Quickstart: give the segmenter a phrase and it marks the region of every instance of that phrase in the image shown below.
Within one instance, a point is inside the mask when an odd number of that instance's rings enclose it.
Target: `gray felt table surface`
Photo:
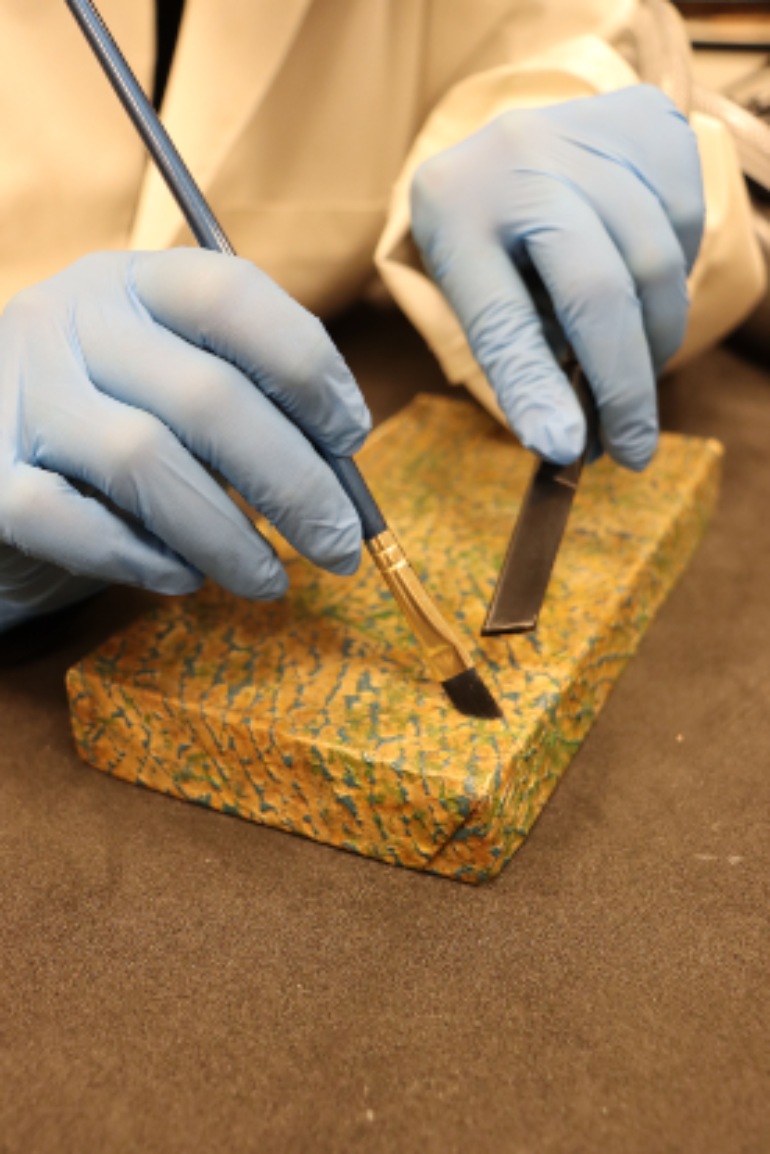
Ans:
[[[770,1007],[768,909],[770,758],[770,373],[721,348],[662,385],[663,427],[721,438],[727,448],[723,497],[715,522],[689,570],[659,615],[526,845],[498,880],[480,889],[393,869],[113,781],[79,763],[70,740],[62,674],[69,665],[142,605],[142,596],[114,589],[61,624],[53,649],[0,672],[0,1153],[5,1154],[235,1154],[239,1152],[511,1152],[734,1153],[770,1151]],[[421,389],[443,388],[429,353],[401,319],[359,311],[334,328],[380,419]]]

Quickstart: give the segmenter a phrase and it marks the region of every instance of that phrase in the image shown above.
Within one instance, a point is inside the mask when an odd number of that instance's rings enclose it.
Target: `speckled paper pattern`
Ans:
[[[209,585],[192,597],[166,601],[69,671],[67,682],[75,741],[82,757],[100,770],[158,791],[388,862],[475,883],[495,875],[521,844],[587,732],[661,602],[684,568],[708,521],[718,490],[721,448],[716,442],[665,435],[654,463],[643,475],[628,474],[605,459],[585,471],[536,634],[524,637],[479,639],[481,624],[534,461],[486,414],[465,402],[422,397],[375,433],[360,458],[365,474],[416,568],[446,615],[456,621],[483,676],[504,707],[506,722],[475,721],[456,713],[426,673],[419,650],[367,556],[355,578],[329,577],[282,547],[292,586],[282,603],[250,604]]]

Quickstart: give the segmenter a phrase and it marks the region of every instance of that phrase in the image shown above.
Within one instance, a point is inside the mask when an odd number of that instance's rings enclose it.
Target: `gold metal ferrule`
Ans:
[[[421,584],[397,539],[389,529],[367,542],[368,549],[377,567],[400,607],[416,638],[422,647],[433,676],[442,683],[474,666],[472,660]]]

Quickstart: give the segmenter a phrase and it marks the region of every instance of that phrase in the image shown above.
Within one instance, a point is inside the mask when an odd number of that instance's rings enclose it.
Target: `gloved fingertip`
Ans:
[[[179,565],[165,570],[148,577],[142,584],[147,588],[159,593],[167,595],[186,595],[199,591],[205,579],[203,574],[191,567]]]
[[[328,381],[333,395],[337,398],[333,420],[329,424],[324,447],[337,455],[350,456],[359,451],[371,431],[372,425],[371,414],[355,378],[341,356],[336,358],[334,369]]]
[[[642,455],[627,456],[623,459],[618,458],[619,462],[631,471],[638,473],[643,472],[650,464],[654,458],[657,446],[651,451],[646,452]]]
[[[221,558],[216,569],[210,572],[213,579],[237,596],[256,601],[266,601],[280,599],[287,591],[289,583],[287,574],[279,559],[258,532],[249,532],[239,543],[239,547],[232,555]]]
[[[349,576],[356,572],[360,564],[362,541],[361,525],[357,515],[353,514],[350,519],[346,519],[338,524],[333,533],[325,533],[323,544],[323,556],[317,556],[317,563],[334,575]]]
[[[360,547],[356,553],[350,553],[343,557],[330,563],[325,566],[327,570],[335,575],[342,576],[350,576],[357,572],[361,561],[361,550]]]
[[[568,465],[575,461],[584,450],[586,434],[585,420],[577,407],[573,413],[565,413],[557,411],[544,411],[540,408],[528,410],[518,417],[516,431],[524,446],[545,459],[559,465]]]
[[[289,584],[288,576],[282,566],[276,565],[266,574],[262,575],[260,580],[254,585],[251,592],[244,594],[254,600],[263,600],[267,601],[278,600],[285,596],[288,590]]]
[[[622,466],[634,472],[640,473],[648,467],[655,455],[658,444],[657,430],[652,436],[649,432],[640,433],[636,436],[628,439],[621,445],[615,445],[609,449],[611,456]]]
[[[331,439],[331,443],[326,447],[337,456],[351,457],[362,448],[372,428],[372,419],[368,407],[362,402],[361,406],[355,411],[346,413],[346,424]]]

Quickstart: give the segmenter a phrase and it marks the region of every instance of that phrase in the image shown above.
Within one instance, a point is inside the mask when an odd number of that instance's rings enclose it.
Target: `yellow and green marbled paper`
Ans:
[[[708,521],[718,490],[721,447],[715,442],[664,434],[654,464],[642,475],[629,474],[605,459],[585,471],[536,634],[522,637],[480,639],[479,632],[533,461],[489,416],[468,403],[422,396],[377,432],[359,457],[365,474],[415,567],[446,615],[456,621],[483,676],[504,707],[506,722],[476,721],[456,713],[426,673],[419,650],[367,556],[355,578],[336,578],[315,569],[280,543],[291,581],[290,594],[281,603],[248,603],[209,585],[192,597],[166,601],[71,669],[67,681],[75,740],[82,758],[105,772],[174,796],[389,862],[474,883],[495,875],[521,844],[587,732],[661,602],[684,568]]]

